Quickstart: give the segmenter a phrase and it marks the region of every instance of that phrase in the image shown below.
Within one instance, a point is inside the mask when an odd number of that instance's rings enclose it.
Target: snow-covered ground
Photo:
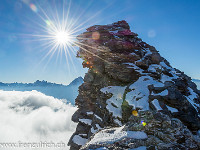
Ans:
[[[123,131],[124,126],[120,127],[118,127],[109,129],[105,129],[101,131],[96,134],[95,135],[88,144],[98,144],[107,143],[111,144],[124,138],[128,138],[141,139],[145,139],[147,138],[147,134],[145,132],[141,131]]]
[[[76,124],[71,121],[71,117],[77,108],[71,105],[60,99],[45,95],[39,92],[35,91],[24,91],[26,92],[18,91],[4,91],[0,90],[0,134],[1,132],[0,140],[0,144],[5,143],[13,143],[16,145],[13,149],[17,150],[32,149],[32,148],[28,147],[24,148],[24,144],[31,143],[31,144],[35,143],[35,146],[39,146],[39,143],[43,143],[43,147],[33,148],[38,150],[44,150],[69,149],[67,143],[69,139],[75,130]],[[12,147],[2,148],[6,146],[0,145],[0,149],[3,150],[11,149]],[[46,144],[51,143],[51,148]],[[54,144],[61,144],[59,149],[59,145],[54,146]],[[19,144],[21,144],[21,148],[19,148]]]

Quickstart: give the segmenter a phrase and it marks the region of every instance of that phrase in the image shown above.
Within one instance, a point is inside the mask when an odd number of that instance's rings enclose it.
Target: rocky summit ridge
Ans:
[[[172,67],[168,61],[160,55],[154,47],[141,40],[136,33],[132,32],[127,22],[123,20],[107,25],[96,25],[87,29],[87,31],[77,37],[80,43],[80,47],[77,56],[83,59],[83,67],[90,68],[84,78],[84,82],[79,88],[79,94],[75,101],[78,109],[72,117],[73,121],[78,123],[76,130],[69,142],[71,150],[84,149],[115,149],[119,150],[136,148],[145,149],[200,149],[199,133],[200,127],[200,92],[197,87],[188,76],[179,70]]]

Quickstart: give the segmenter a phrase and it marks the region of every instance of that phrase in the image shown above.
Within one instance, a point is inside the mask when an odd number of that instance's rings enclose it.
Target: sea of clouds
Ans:
[[[11,150],[11,147],[5,147],[5,143],[13,143],[17,146],[13,150],[35,149],[39,150],[50,149],[64,149],[68,149],[67,144],[68,140],[75,130],[76,124],[71,121],[71,117],[73,113],[78,109],[70,104],[66,104],[64,100],[63,101],[50,96],[47,96],[39,92],[35,91],[27,91],[23,92],[19,91],[4,91],[0,90],[0,142],[1,150]],[[65,143],[65,147],[59,146],[63,148],[55,147],[56,143]],[[43,145],[42,149],[38,144],[37,146],[33,144],[44,143],[46,142],[52,145]],[[25,147],[27,146],[33,146],[34,147]],[[21,142],[20,148],[18,147]],[[31,144],[32,145],[27,145],[27,143]]]

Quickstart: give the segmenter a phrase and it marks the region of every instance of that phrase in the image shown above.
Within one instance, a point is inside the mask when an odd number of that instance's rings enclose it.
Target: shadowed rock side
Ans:
[[[126,21],[121,21],[108,25],[98,25],[88,28],[87,31],[77,37],[80,43],[80,49],[76,55],[84,60],[83,67],[90,68],[84,78],[84,82],[79,88],[79,94],[76,100],[76,104],[79,108],[72,118],[73,121],[78,123],[76,130],[69,142],[71,150],[84,149],[94,149],[103,147],[109,149],[123,149],[136,148],[142,146],[141,148],[167,149],[176,147],[181,149],[182,147],[195,149],[200,148],[199,145],[197,133],[200,128],[200,119],[199,115],[200,107],[200,92],[190,78],[182,72],[170,66],[169,62],[161,56],[155,48],[142,41],[137,34],[130,31],[130,27]],[[106,134],[110,137],[114,136],[114,139],[101,136]]]

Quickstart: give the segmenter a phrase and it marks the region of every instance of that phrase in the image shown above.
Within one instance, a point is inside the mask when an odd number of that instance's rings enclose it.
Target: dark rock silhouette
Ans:
[[[76,55],[84,60],[83,67],[90,68],[84,78],[84,82],[79,88],[79,94],[76,100],[76,104],[79,108],[72,118],[73,122],[78,122],[77,128],[69,142],[72,150],[83,149],[94,149],[104,147],[108,149],[123,149],[136,148],[142,146],[154,149],[172,149],[176,148],[195,149],[199,149],[200,145],[197,134],[200,127],[200,92],[190,78],[182,72],[172,67],[168,61],[162,57],[154,47],[142,41],[136,33],[130,31],[130,27],[126,21],[119,21],[109,25],[96,25],[87,29],[87,31],[77,37],[79,41],[80,49]],[[101,142],[102,139],[97,140],[98,135],[113,134],[115,137],[115,133],[127,135],[114,140]],[[128,134],[140,134],[146,138],[136,139]]]

